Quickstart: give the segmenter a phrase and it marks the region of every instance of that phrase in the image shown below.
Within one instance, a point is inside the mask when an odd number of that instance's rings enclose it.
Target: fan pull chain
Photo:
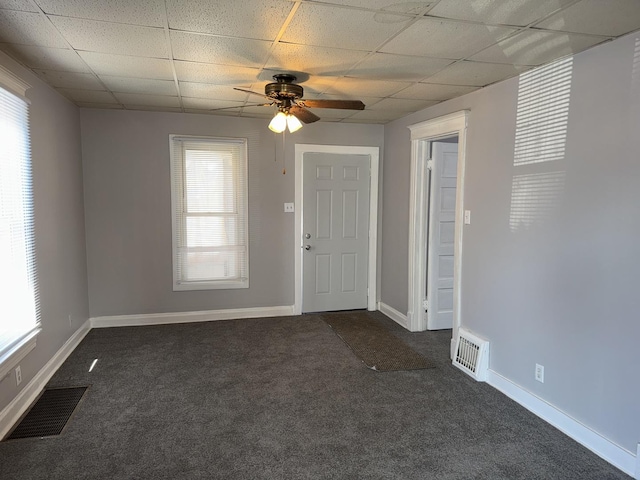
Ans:
[[[285,131],[283,131],[282,134],[282,161],[283,167],[282,174],[284,175],[286,174],[285,161]]]

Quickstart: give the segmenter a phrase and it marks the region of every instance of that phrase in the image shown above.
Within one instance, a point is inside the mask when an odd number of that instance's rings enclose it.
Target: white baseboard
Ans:
[[[91,329],[89,320],[87,320],[65,343],[46,364],[4,409],[0,413],[0,439],[4,438],[13,426],[36,399],[53,375],[60,367]]]
[[[262,307],[188,312],[111,316],[95,317],[90,319],[92,328],[155,325],[213,321],[223,320],[257,318],[264,317],[290,316],[294,314],[294,306],[278,306],[276,307]]]
[[[401,313],[392,307],[382,302],[378,302],[378,310],[387,316],[406,329],[409,330],[409,321],[406,315]]]
[[[533,413],[627,474],[638,479],[637,466],[637,456],[612,442],[568,415],[557,408],[492,370],[488,370],[486,382]]]

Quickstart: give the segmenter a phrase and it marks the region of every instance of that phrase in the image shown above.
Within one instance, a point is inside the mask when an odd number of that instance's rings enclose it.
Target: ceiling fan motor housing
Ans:
[[[296,80],[295,76],[288,74],[278,74],[273,76],[277,83],[270,83],[265,86],[265,95],[275,98],[282,99],[297,99],[302,98],[304,90],[302,86],[292,83]]]

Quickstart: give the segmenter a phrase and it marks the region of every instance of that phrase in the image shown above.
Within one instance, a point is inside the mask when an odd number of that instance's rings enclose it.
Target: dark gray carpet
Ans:
[[[452,366],[448,357],[450,331],[411,334],[378,313],[380,321],[415,350],[433,359],[437,368],[380,374],[365,367],[317,315],[176,325],[92,330],[51,381],[52,386],[93,384],[61,436],[0,442],[0,477],[4,480],[27,479],[416,479],[424,480],[513,479],[629,479],[625,475],[484,383],[477,383]],[[94,358],[100,359],[92,373],[87,372]]]
[[[436,366],[421,355],[416,352],[377,321],[374,315],[365,310],[323,314],[321,317],[364,363],[368,367],[374,370],[383,372],[388,371],[409,370],[429,368]]]

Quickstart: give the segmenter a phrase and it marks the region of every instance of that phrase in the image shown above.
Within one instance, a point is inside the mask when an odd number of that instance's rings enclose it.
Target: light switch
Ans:
[[[465,210],[464,213],[464,224],[467,225],[471,224],[471,214],[470,210]]]
[[[289,213],[290,213],[294,212],[294,203],[284,203],[284,212]]]

